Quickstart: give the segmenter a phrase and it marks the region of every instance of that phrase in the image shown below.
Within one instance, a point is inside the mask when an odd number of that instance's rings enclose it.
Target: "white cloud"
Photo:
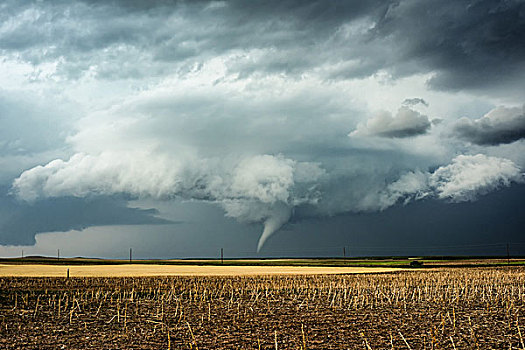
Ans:
[[[450,200],[454,202],[470,201],[481,195],[488,193],[501,187],[508,186],[513,182],[522,183],[525,177],[521,172],[518,166],[508,159],[486,156],[481,154],[471,156],[467,155],[460,155],[453,159],[451,164],[439,168],[430,176],[429,183],[439,198]]]
[[[256,199],[264,203],[273,203],[277,201],[288,202],[290,195],[289,189],[294,185],[294,162],[290,159],[277,158],[269,155],[263,155],[243,160],[235,170],[233,176],[233,182],[231,187],[232,193],[240,197],[244,196]]]
[[[455,123],[454,132],[460,138],[475,144],[482,145],[496,145],[500,144],[511,143],[520,139],[525,138],[525,105],[521,108],[509,108],[501,106],[493,109],[482,117],[478,119],[461,118]]]
[[[96,156],[79,153],[64,161],[60,159],[54,160],[43,166],[38,166],[22,173],[13,183],[13,191],[19,198],[29,201],[37,200],[41,198],[67,196],[82,197],[95,194],[106,194],[125,193],[140,197],[147,196],[158,198],[168,198],[181,190],[181,184],[178,176],[182,171],[182,167],[174,160],[158,155],[154,156],[144,153],[117,153],[107,152]]]
[[[453,202],[473,201],[480,196],[503,187],[507,187],[514,183],[524,183],[525,175],[515,163],[507,159],[478,154],[476,155],[460,155],[454,158],[450,164],[438,168],[432,173],[426,173],[419,171],[409,172],[401,176],[400,179],[388,185],[386,189],[380,193],[380,210],[393,205],[401,199],[406,203],[415,200],[431,197],[447,200]]]
[[[420,171],[404,173],[398,180],[388,185],[386,190],[380,193],[379,209],[383,210],[397,203],[402,198],[406,204],[412,200],[417,200],[425,198],[429,196],[428,186],[429,187],[428,181],[429,183],[428,173],[424,173]]]
[[[395,116],[392,116],[391,112],[383,111],[378,112],[369,119],[366,124],[362,123],[358,124],[357,129],[349,134],[350,137],[361,136],[375,136],[393,138],[403,138],[425,134],[430,129],[431,124],[427,116],[421,114],[403,105],[397,112]]]

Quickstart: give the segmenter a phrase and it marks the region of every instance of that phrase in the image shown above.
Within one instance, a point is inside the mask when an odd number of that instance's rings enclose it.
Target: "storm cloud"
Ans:
[[[228,168],[219,171],[220,165],[216,161],[201,159],[198,164],[182,164],[175,159],[147,155],[139,160],[136,155],[104,153],[97,157],[78,154],[67,161],[56,160],[43,167],[37,167],[23,173],[13,184],[13,193],[20,199],[31,202],[44,198],[67,197],[84,197],[92,195],[110,196],[115,195],[130,195],[135,198],[148,197],[167,199],[179,197],[190,199],[197,199],[216,202],[224,207],[226,215],[247,222],[263,222],[265,226],[259,249],[267,238],[284,224],[290,218],[292,207],[306,203],[315,203],[319,194],[316,190],[316,182],[325,172],[315,163],[298,163],[290,159],[266,155],[244,159],[232,169]]]
[[[39,233],[76,230],[82,230],[89,227],[115,225],[143,225],[174,224],[171,221],[157,217],[158,211],[154,209],[129,208],[126,200],[108,197],[77,198],[69,196],[38,201],[32,205],[9,198],[0,198],[0,215],[1,221],[0,230],[2,234],[0,238],[0,245],[30,245],[35,243],[35,235]]]
[[[525,4],[521,1],[305,1],[289,0],[258,3],[237,1],[81,1],[23,2],[5,1],[0,12],[0,123],[0,185],[11,189],[0,194],[6,208],[0,219],[0,243],[32,243],[36,232],[79,230],[94,226],[162,224],[179,214],[155,209],[179,203],[178,210],[203,225],[215,227],[220,220],[236,223],[260,239],[251,249],[263,250],[275,232],[294,227],[290,222],[325,219],[351,213],[385,212],[406,205],[417,206],[432,200],[448,204],[474,201],[491,193],[523,185],[525,118],[523,102],[525,71]],[[205,206],[218,207],[220,218],[207,216]],[[181,210],[184,205],[195,208],[196,214]]]
[[[0,47],[8,57],[13,55],[38,66],[52,62],[58,74],[76,78],[86,75],[94,75],[102,79],[112,79],[154,76],[171,73],[187,74],[213,56],[229,55],[228,70],[241,75],[284,73],[297,76],[316,69],[326,79],[343,79],[365,77],[385,70],[396,77],[420,73],[434,73],[428,83],[434,88],[475,89],[504,85],[524,90],[515,85],[523,78],[525,50],[521,44],[525,27],[524,5],[522,1],[425,1],[336,1],[332,2],[287,0],[248,5],[242,1],[212,2],[187,2],[181,1],[155,2],[103,2],[95,1],[24,3],[14,1],[6,3],[2,12],[3,28],[0,32]]]

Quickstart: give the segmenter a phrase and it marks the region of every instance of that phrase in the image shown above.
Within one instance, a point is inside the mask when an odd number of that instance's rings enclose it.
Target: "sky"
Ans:
[[[275,1],[4,1],[0,3],[0,256],[55,255],[60,248],[61,256],[126,257],[131,247],[136,258],[216,257],[222,247],[227,257],[330,256],[352,255],[409,255],[506,254],[507,242],[513,254],[525,254],[525,1],[519,0]]]

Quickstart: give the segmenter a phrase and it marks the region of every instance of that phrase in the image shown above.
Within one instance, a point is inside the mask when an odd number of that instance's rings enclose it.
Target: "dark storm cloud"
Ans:
[[[428,102],[421,98],[408,98],[403,101],[403,105],[409,106],[414,106],[420,104],[421,104],[427,107],[429,106]]]
[[[172,222],[154,216],[159,213],[154,209],[142,209],[126,207],[126,201],[117,199],[100,197],[91,199],[70,197],[53,198],[31,204],[18,201],[11,197],[3,195],[0,199],[0,245],[29,245],[35,243],[35,234],[43,232],[63,232],[71,230],[81,230],[93,226],[116,225],[164,224]]]
[[[522,200],[525,195],[525,185],[514,185],[491,193],[474,202],[450,203],[430,199],[402,206],[395,206],[381,212],[376,212],[344,214],[324,219],[312,218],[311,213],[303,213],[302,208],[297,209],[294,219],[281,234],[273,236],[268,242],[265,248],[265,253],[278,255],[315,256],[323,255],[336,256],[342,255],[342,247],[346,246],[347,256],[405,255],[506,255],[506,243],[511,243],[511,254],[525,255],[525,245],[512,245],[512,243],[522,243],[525,224],[525,207]]]
[[[440,89],[473,88],[490,85],[496,85],[515,78],[515,73],[522,78],[525,59],[525,47],[523,43],[525,36],[525,2],[520,0],[502,1],[483,0],[481,1],[402,1],[384,16],[374,30],[374,36],[379,39],[389,36],[400,46],[397,59],[398,63],[404,59],[438,72],[430,82],[431,87]]]
[[[479,88],[516,82],[522,75],[525,59],[524,35],[525,31],[525,4],[521,1],[488,1],[276,1],[262,2],[228,1],[224,2],[146,1],[122,1],[48,2],[33,4],[14,2],[7,4],[1,16],[5,26],[0,35],[0,48],[6,52],[15,52],[25,60],[36,63],[61,59],[58,72],[75,78],[90,69],[103,78],[154,76],[169,71],[184,72],[184,67],[171,64],[193,64],[214,56],[228,53],[239,55],[229,63],[229,69],[242,75],[262,73],[282,73],[298,75],[315,68],[328,79],[366,77],[384,69],[397,77],[418,73],[435,72],[434,77],[429,82],[433,88],[444,89]]]
[[[499,107],[492,110],[481,118],[473,120],[466,118],[462,118],[457,121],[454,127],[454,133],[460,138],[472,143],[480,145],[494,145],[511,143],[521,139],[525,138],[525,106],[521,108],[513,108]]]

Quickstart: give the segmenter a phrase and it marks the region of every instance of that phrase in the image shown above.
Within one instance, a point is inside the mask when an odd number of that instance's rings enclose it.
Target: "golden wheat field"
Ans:
[[[328,349],[524,349],[525,269],[518,267],[498,268],[464,268],[405,271],[377,274],[196,276],[132,277],[40,277],[0,277],[0,348],[7,349]]]
[[[178,265],[146,264],[98,265],[71,265],[31,264],[0,264],[0,277],[66,277],[68,269],[71,277],[136,277],[159,276],[230,276],[253,275],[275,275],[298,274],[310,275],[315,274],[381,273],[386,272],[398,271],[400,269],[376,267],[332,267],[302,266],[230,266],[226,265],[220,266]]]

